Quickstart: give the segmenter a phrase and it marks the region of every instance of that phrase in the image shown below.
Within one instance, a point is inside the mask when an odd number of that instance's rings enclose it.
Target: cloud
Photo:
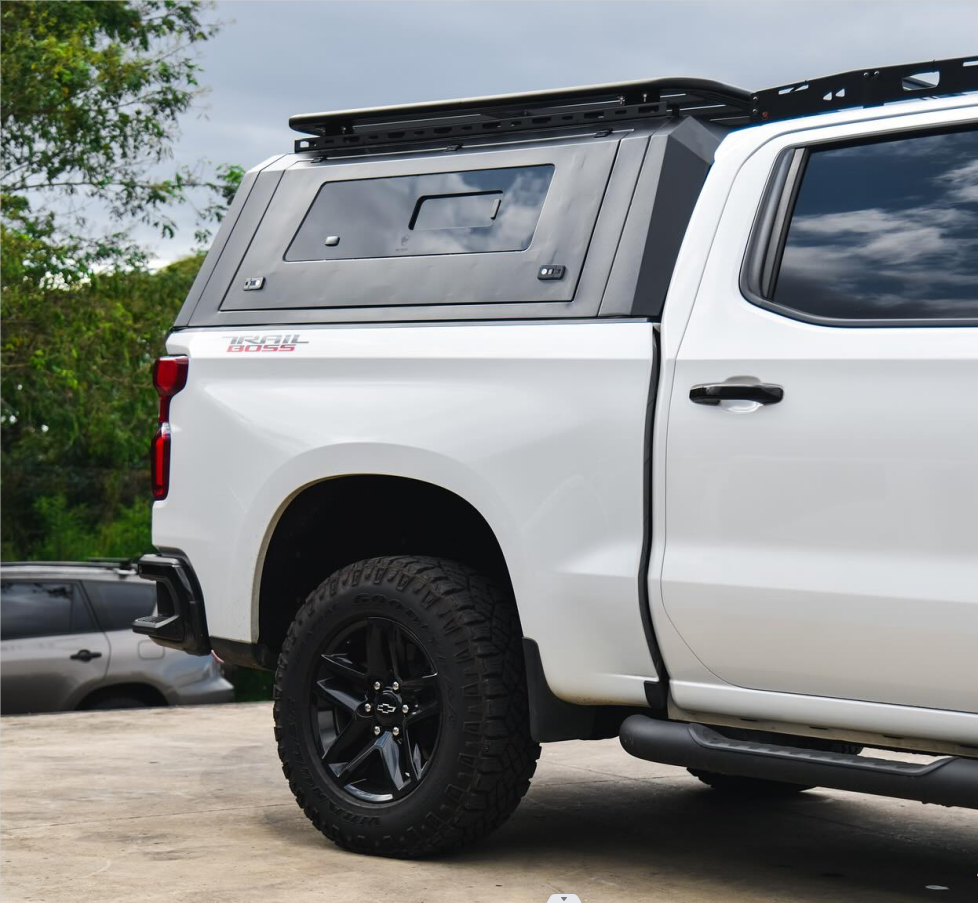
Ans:
[[[556,3],[288,2],[218,2],[216,15],[229,23],[215,39],[200,45],[201,82],[211,88],[205,107],[184,116],[176,162],[188,164],[201,158],[250,167],[274,154],[289,152],[295,136],[286,121],[293,113],[528,90],[667,75],[698,75],[756,89],[859,67],[966,55],[974,51],[974,35],[978,30],[978,4],[954,2],[894,2],[829,4],[820,2],[572,2]],[[192,215],[179,213],[181,229],[175,242],[155,242],[160,259],[180,257],[192,244]]]
[[[892,316],[902,308],[912,315],[924,308],[932,315],[974,309],[978,294],[975,282],[975,241],[978,234],[978,210],[966,210],[949,206],[957,183],[948,183],[946,194],[933,198],[933,205],[897,210],[876,208],[798,217],[791,223],[791,236],[784,255],[783,272],[787,275],[778,282],[777,301],[827,316]]]
[[[927,281],[933,282],[935,275],[930,271],[935,256],[947,264],[968,254],[972,242],[964,236],[978,230],[978,217],[966,210],[928,208],[890,211],[878,208],[799,217],[792,224],[792,231],[802,244],[798,249],[818,252],[824,259],[826,250],[858,281],[866,281],[867,270],[898,270],[901,278],[914,279],[913,263],[925,258],[929,260]],[[810,238],[818,237],[817,243],[806,249],[804,242]],[[954,277],[945,265],[941,278]]]
[[[978,204],[978,159],[975,159],[942,175],[939,180],[946,185],[948,200],[958,204]]]

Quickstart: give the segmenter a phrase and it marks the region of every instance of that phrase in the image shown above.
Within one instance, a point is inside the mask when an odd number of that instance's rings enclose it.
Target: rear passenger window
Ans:
[[[331,260],[526,250],[530,246],[553,175],[553,165],[535,166],[330,182],[321,187],[286,253],[286,261]]]
[[[135,582],[131,579],[117,582],[90,582],[86,584],[101,628],[106,631],[131,630],[133,621],[152,614],[156,603],[156,584],[143,581]]]
[[[780,269],[771,300],[780,307],[810,317],[849,320],[957,320],[978,317],[978,130],[967,130],[811,150],[804,171],[787,234]]]
[[[93,632],[96,628],[84,598],[71,583],[43,583],[16,581],[4,581],[0,590],[0,639],[10,640]]]

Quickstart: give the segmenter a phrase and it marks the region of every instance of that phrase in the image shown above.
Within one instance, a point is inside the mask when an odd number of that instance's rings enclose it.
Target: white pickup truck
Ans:
[[[393,856],[420,856],[481,838],[514,811],[533,773],[541,741],[619,736],[629,754],[685,767],[723,791],[786,792],[821,786],[978,808],[978,65],[961,59],[854,72],[753,93],[702,79],[661,79],[580,89],[292,117],[296,149],[249,172],[153,371],[162,405],[152,452],[155,554],[140,561],[140,574],[158,581],[158,613],[134,626],[163,644],[276,671],[275,730],[286,777],[310,820],[347,849]],[[882,758],[873,749],[920,752],[927,760]]]

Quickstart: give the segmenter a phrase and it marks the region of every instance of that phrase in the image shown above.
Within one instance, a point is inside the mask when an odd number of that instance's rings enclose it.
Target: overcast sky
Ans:
[[[183,120],[175,158],[183,165],[205,158],[215,163],[236,163],[248,168],[273,155],[289,151],[296,135],[288,129],[287,118],[294,113],[550,88],[669,75],[703,76],[754,89],[855,68],[969,55],[978,52],[978,3],[968,0],[913,2],[634,2],[411,2],[293,2],[289,0],[227,0],[217,3],[214,15],[226,24],[218,36],[204,45],[199,57],[208,94]],[[178,237],[166,242],[145,234],[159,263],[187,254],[193,243],[192,219],[180,214]]]

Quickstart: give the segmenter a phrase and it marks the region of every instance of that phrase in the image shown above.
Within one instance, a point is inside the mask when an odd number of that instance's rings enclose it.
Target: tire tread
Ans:
[[[284,774],[300,807],[319,831],[342,847],[359,853],[412,858],[444,852],[479,840],[500,826],[513,812],[528,789],[539,755],[539,745],[531,739],[519,620],[513,599],[473,569],[455,562],[421,556],[400,555],[355,562],[330,575],[308,598],[297,614],[282,646],[274,683],[275,734]],[[413,595],[417,604],[434,616],[454,645],[456,659],[474,661],[479,677],[464,686],[466,706],[457,729],[465,735],[465,752],[456,759],[456,781],[447,787],[436,805],[400,836],[377,837],[359,833],[320,804],[294,759],[294,751],[287,738],[284,682],[291,653],[314,616],[322,612],[340,591],[361,585],[381,586],[389,583],[400,593]]]

